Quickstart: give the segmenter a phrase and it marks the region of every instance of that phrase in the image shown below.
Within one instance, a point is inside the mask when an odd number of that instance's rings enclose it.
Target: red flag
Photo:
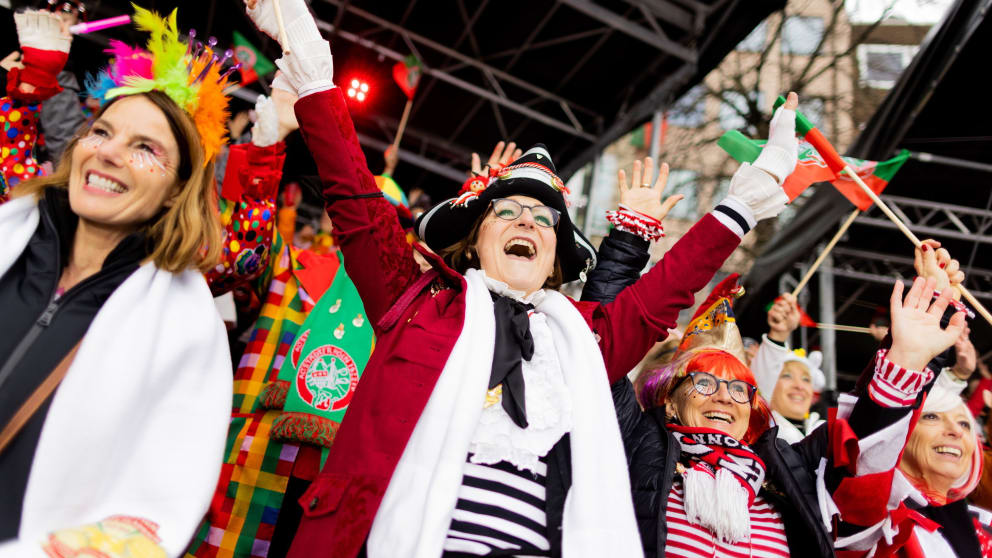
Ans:
[[[396,63],[393,67],[393,77],[396,82],[411,101],[414,96],[422,74],[422,65],[415,55],[409,55],[403,60]]]

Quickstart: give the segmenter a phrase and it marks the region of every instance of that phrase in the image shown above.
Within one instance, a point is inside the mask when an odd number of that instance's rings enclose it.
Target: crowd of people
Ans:
[[[619,206],[607,216],[613,227],[597,250],[570,220],[566,190],[549,147],[499,143],[486,163],[475,156],[463,188],[435,206],[424,196],[407,196],[392,178],[398,160],[395,148],[385,154],[386,172],[372,176],[334,76],[332,54],[304,0],[244,0],[250,21],[285,48],[270,95],[258,98],[254,123],[227,117],[227,57],[178,29],[176,19],[135,7],[134,23],[151,37],[143,49],[112,41],[107,67],[85,84],[93,115],[65,99],[63,70],[71,42],[64,17],[45,10],[15,14],[20,50],[4,59],[6,86],[0,104],[0,309],[0,556],[385,557],[547,556],[552,557],[783,557],[992,557],[992,486],[989,440],[976,419],[992,401],[992,377],[977,358],[957,288],[965,279],[957,261],[934,239],[914,250],[917,276],[909,286],[895,280],[873,353],[854,391],[828,409],[818,400],[826,385],[820,354],[790,345],[801,314],[794,296],[784,293],[768,308],[768,331],[757,340],[741,337],[732,308],[743,292],[734,273],[719,283],[683,328],[677,321],[759,221],[776,217],[787,206],[782,184],[797,165],[796,93],[774,113],[760,157],[736,170],[726,195],[645,274],[651,242],[664,235],[663,221],[682,196],[665,196],[668,166],[646,159],[618,172]],[[301,187],[283,183],[286,137],[299,131],[317,166],[325,215],[307,231],[295,227]],[[60,153],[47,170],[37,151],[42,135],[61,135],[74,122]],[[559,290],[581,280],[579,301]]]

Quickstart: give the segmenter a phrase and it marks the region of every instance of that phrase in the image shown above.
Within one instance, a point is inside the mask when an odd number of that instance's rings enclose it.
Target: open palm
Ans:
[[[903,298],[904,285],[898,280],[894,286],[890,301],[892,345],[887,359],[903,367],[914,370],[922,370],[936,356],[954,344],[961,335],[966,325],[963,311],[955,313],[946,328],[941,327],[940,321],[951,299],[949,289],[945,289],[937,299],[931,302],[936,282],[934,278],[925,279],[918,277]]]
[[[676,204],[685,197],[681,194],[670,196],[662,202],[662,199],[667,182],[669,170],[667,163],[662,163],[659,169],[658,177],[652,185],[653,163],[652,158],[648,157],[643,161],[634,161],[630,187],[627,183],[625,170],[620,169],[618,173],[618,180],[620,203],[638,212],[662,221]]]

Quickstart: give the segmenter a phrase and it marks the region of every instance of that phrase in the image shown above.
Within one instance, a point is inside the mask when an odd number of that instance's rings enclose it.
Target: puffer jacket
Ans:
[[[607,303],[611,301],[625,288],[636,282],[649,259],[649,241],[643,239],[634,234],[617,229],[613,229],[601,244],[598,250],[598,264],[589,274],[580,300]]]

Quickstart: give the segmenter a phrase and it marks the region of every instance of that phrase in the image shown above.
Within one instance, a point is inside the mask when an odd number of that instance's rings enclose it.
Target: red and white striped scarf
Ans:
[[[684,471],[680,470],[685,488],[685,502],[686,514],[690,522],[709,528],[721,539],[728,542],[739,542],[748,539],[750,534],[750,520],[749,509],[762,485],[765,474],[765,464],[748,445],[727,434],[714,429],[687,427],[669,424],[668,428],[674,435],[681,447],[682,461],[689,465]]]

